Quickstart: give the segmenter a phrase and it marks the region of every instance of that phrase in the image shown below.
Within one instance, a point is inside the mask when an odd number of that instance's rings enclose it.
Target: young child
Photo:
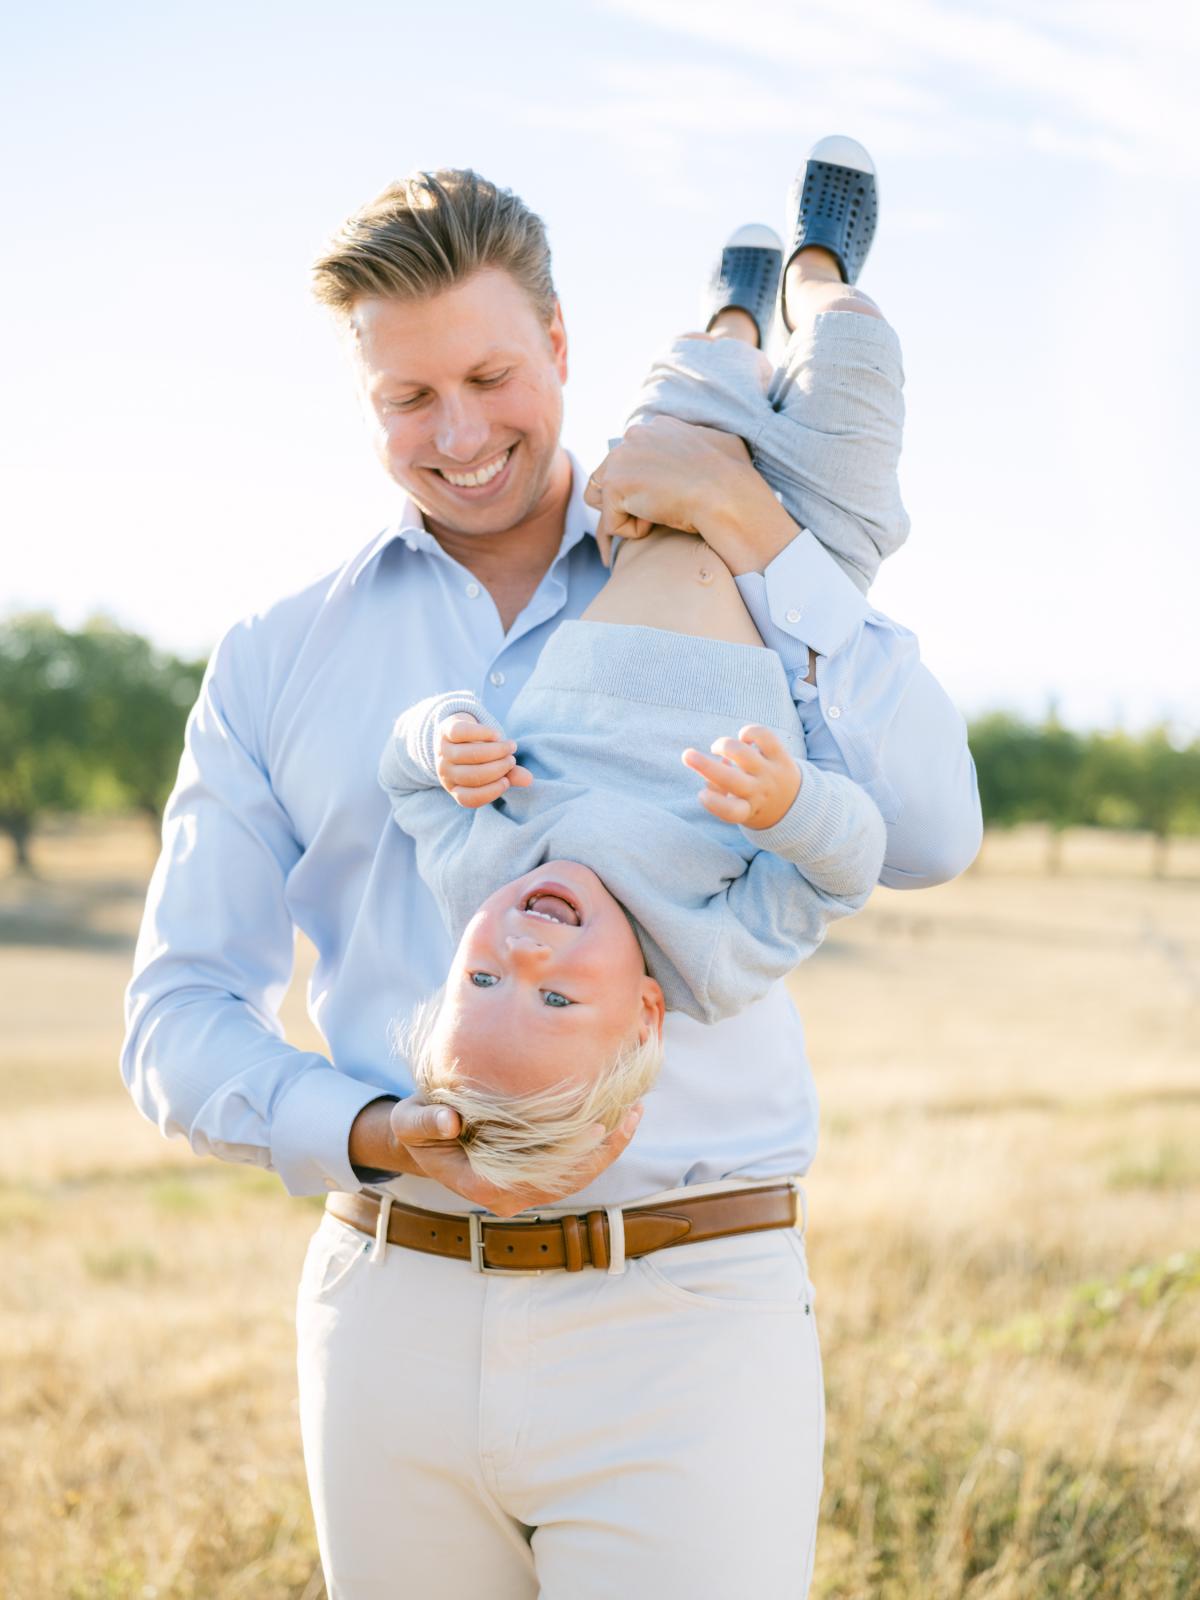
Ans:
[[[808,764],[790,685],[777,655],[764,648],[727,568],[697,537],[665,532],[621,546],[609,582],[580,621],[560,625],[510,712],[510,741],[472,693],[436,695],[400,716],[379,769],[397,822],[416,839],[418,868],[438,897],[458,947],[445,987],[421,1009],[403,1042],[420,1092],[460,1112],[465,1151],[479,1175],[506,1188],[564,1185],[590,1143],[613,1127],[654,1081],[666,1008],[710,1023],[744,1008],[817,947],[829,922],[862,906],[880,873],[885,830],[873,802],[850,780]],[[800,196],[785,308],[809,308],[778,377],[760,353],[782,263],[779,249],[731,241],[713,285],[709,330],[730,337],[682,339],[652,372],[634,417],[670,416],[740,434],[792,517],[813,529],[862,586],[906,530],[894,487],[900,375],[894,336],[878,316],[852,309],[842,277],[862,263],[861,228],[819,232],[812,185]],[[828,498],[830,473],[848,486],[857,456],[878,481],[850,510]],[[854,438],[855,411],[880,412],[890,384],[893,438],[877,425],[872,443]],[[847,168],[821,160],[819,145],[807,170],[840,192]],[[699,800],[679,754],[707,783]],[[871,456],[891,449],[891,477]],[[837,322],[875,325],[865,336]]]

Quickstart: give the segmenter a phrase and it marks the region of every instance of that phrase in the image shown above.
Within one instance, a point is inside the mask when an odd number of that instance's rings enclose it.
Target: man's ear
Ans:
[[[568,377],[568,341],[560,301],[556,300],[553,314],[547,330],[560,383],[565,384]]]

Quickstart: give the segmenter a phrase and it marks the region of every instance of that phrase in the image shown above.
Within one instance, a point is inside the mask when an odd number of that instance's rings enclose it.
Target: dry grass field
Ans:
[[[879,892],[864,916],[840,927],[796,982],[823,1098],[822,1152],[809,1182],[810,1242],[830,1403],[824,1517],[814,1594],[822,1600],[1011,1600],[1055,1596],[1183,1600],[1200,1594],[1200,853],[1178,847],[1168,881],[1149,880],[1145,841],[1071,836],[1062,877],[1043,877],[1038,838],[989,839],[980,867],[949,887],[910,896]],[[153,844],[133,823],[49,828],[35,846],[39,882],[0,875],[0,1593],[7,1600],[311,1600],[323,1596],[305,1490],[295,1403],[292,1303],[318,1202],[291,1202],[271,1175],[196,1158],[140,1120],[119,1081],[120,1002]],[[301,996],[304,951],[285,1016],[293,1039],[313,1043]]]

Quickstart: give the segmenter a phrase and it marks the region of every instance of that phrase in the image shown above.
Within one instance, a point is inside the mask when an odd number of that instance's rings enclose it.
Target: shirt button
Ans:
[[[833,705],[828,708],[827,716],[831,719],[835,719],[840,718],[842,711],[838,705]]]
[[[469,582],[465,587],[465,591],[468,597],[475,598],[479,596],[480,592],[480,586],[474,582]]]
[[[490,672],[489,679],[490,683],[496,687],[502,686],[505,682],[505,674],[498,670]]]
[[[786,622],[794,624],[800,620],[801,613],[799,609],[793,608],[787,611],[786,616]]]

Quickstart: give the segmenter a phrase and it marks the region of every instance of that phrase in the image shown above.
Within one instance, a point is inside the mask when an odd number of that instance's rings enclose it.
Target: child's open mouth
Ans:
[[[527,914],[544,920],[575,927],[581,926],[582,918],[579,908],[561,885],[557,884],[540,885],[526,897],[522,909]]]

